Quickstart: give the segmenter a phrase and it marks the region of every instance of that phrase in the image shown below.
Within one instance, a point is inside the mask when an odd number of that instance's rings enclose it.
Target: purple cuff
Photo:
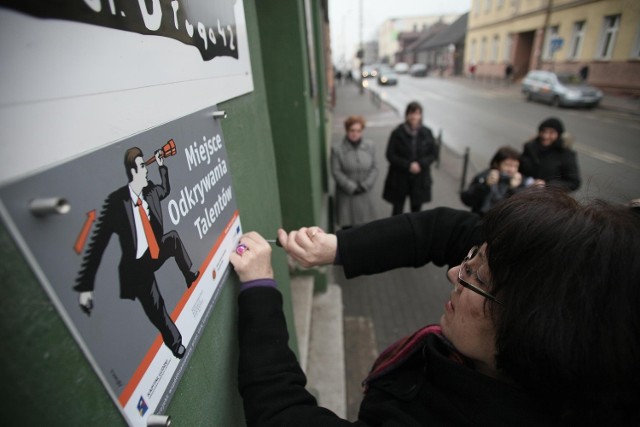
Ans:
[[[248,289],[256,287],[267,287],[278,288],[274,279],[257,279],[245,282],[240,285],[239,292],[242,292]]]

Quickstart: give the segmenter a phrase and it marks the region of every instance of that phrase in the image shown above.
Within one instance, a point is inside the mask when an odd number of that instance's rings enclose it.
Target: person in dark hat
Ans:
[[[538,136],[525,144],[522,156],[520,160],[520,173],[538,185],[558,186],[569,192],[577,191],[581,183],[576,154],[571,147],[573,141],[569,134],[565,132],[564,124],[558,118],[552,117],[541,122],[538,128]]]

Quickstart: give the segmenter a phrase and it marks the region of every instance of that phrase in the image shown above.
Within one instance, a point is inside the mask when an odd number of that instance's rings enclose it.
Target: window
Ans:
[[[640,26],[639,24],[637,29],[635,41],[631,55],[631,58],[638,59],[640,59]]]
[[[492,0],[485,0],[485,13],[489,13],[491,9],[492,5]]]
[[[476,16],[480,14],[481,4],[482,0],[474,0],[474,15],[476,15]]]
[[[569,59],[577,59],[579,56],[581,51],[585,33],[585,21],[578,21],[574,23],[573,32],[569,49]]]
[[[545,38],[545,43],[543,57],[544,60],[551,60],[553,53],[551,48],[552,40],[558,36],[559,26],[552,26],[548,28]]]
[[[620,21],[620,15],[611,15],[604,18],[602,33],[600,39],[596,57],[600,59],[610,59],[614,48],[617,33]]]
[[[511,61],[511,51],[513,44],[513,34],[509,33],[505,39],[505,46],[503,56],[504,61],[510,63]]]
[[[475,63],[476,61],[476,55],[477,43],[475,39],[474,38],[471,42],[471,46],[470,53],[469,58],[470,56],[470,63]]]
[[[479,62],[483,62],[486,60],[487,56],[487,38],[485,37],[483,37],[481,43],[481,50],[480,55]]]
[[[499,37],[498,35],[494,35],[492,45],[491,57],[491,61],[495,63],[498,59],[499,43]]]
[[[497,0],[496,5],[497,8],[500,9],[504,6],[504,0]]]

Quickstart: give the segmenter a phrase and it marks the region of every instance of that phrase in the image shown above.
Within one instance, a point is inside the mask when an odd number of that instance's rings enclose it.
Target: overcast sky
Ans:
[[[329,0],[329,13],[333,59],[335,63],[344,55],[351,57],[357,49],[360,38],[360,4],[362,4],[362,34],[363,42],[373,40],[380,25],[387,19],[411,16],[458,14],[464,13],[470,10],[471,0]]]

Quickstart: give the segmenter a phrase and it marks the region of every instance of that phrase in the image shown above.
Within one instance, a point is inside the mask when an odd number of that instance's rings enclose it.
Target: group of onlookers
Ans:
[[[540,123],[537,136],[524,144],[522,152],[511,146],[500,147],[492,157],[489,168],[476,175],[466,190],[461,193],[461,201],[475,213],[484,215],[491,207],[522,189],[531,186],[557,186],[568,192],[576,191],[581,184],[576,155],[572,148],[572,138],[565,130],[562,122],[556,118],[549,118]],[[386,157],[389,163],[382,198],[392,205],[392,215],[401,214],[408,197],[411,213],[420,211],[423,204],[431,201],[432,176],[430,166],[438,157],[438,147],[431,130],[422,123],[423,110],[419,102],[411,102],[406,108],[404,121],[392,131],[387,144]],[[335,198],[335,223],[344,228],[375,220],[372,190],[378,175],[374,142],[362,138],[366,122],[362,116],[350,116],[344,121],[346,136],[331,148],[331,171],[336,183]]]

